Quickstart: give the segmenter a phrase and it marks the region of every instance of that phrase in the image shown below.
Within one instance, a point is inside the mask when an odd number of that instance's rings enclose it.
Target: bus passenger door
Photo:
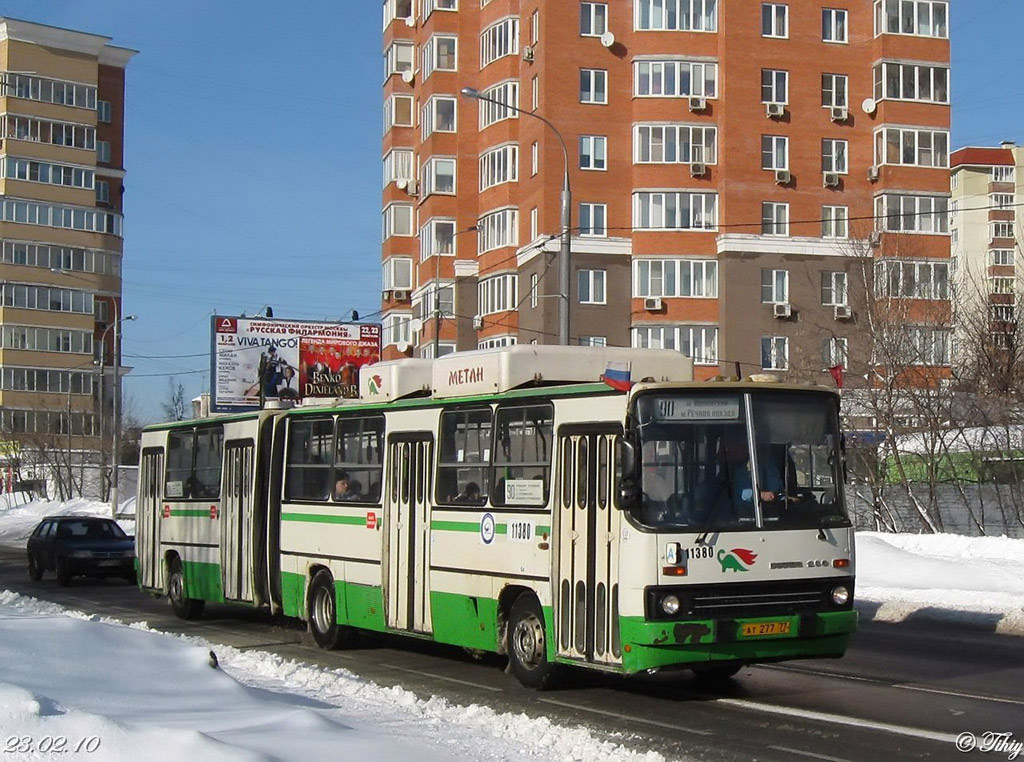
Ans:
[[[431,490],[433,441],[430,434],[417,434],[392,437],[389,441],[387,491],[384,520],[387,535],[384,582],[388,627],[426,633],[431,632],[428,577],[429,563],[429,497]]]
[[[253,503],[252,499],[254,444],[252,440],[229,442],[225,447],[224,462],[224,481],[221,499],[221,566],[223,591],[226,600],[249,602],[253,600],[252,580],[253,560]]]
[[[144,588],[158,589],[163,587],[160,546],[160,519],[164,456],[164,452],[162,448],[145,449],[142,454],[138,479],[138,491],[139,501],[137,505],[136,551],[141,583]]]
[[[592,425],[583,427],[563,427],[559,433],[559,491],[557,576],[558,584],[555,600],[555,617],[559,656],[605,664],[619,664],[621,659],[618,619],[618,536],[622,516],[614,505],[615,447],[622,428],[610,425]]]

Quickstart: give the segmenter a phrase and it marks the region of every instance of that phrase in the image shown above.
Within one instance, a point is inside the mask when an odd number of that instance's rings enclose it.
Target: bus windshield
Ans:
[[[735,529],[792,529],[850,525],[843,504],[837,401],[825,392],[773,391],[647,394],[638,398],[636,416],[641,457],[641,500],[634,513],[636,520],[653,528],[678,528],[701,532]]]

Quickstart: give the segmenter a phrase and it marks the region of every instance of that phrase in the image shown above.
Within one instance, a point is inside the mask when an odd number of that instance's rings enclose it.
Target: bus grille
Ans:
[[[851,578],[832,577],[821,579],[750,583],[735,583],[648,588],[648,619],[725,619],[798,614],[837,609],[830,601],[830,591],[836,584],[845,584],[853,593],[853,582]],[[670,617],[663,613],[657,603],[661,597],[670,592],[677,596],[681,605],[676,615]]]

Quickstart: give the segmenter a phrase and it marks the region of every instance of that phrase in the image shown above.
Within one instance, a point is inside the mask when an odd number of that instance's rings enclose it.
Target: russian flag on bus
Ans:
[[[631,363],[627,361],[610,361],[605,372],[600,379],[613,388],[620,391],[629,391],[634,383],[631,380]]]

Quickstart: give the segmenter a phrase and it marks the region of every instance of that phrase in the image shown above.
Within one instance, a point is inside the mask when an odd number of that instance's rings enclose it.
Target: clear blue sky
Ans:
[[[353,308],[366,316],[379,310],[379,251],[381,172],[381,3],[377,0],[304,0],[276,3],[257,0],[0,0],[0,14],[113,37],[113,44],[140,50],[128,67],[127,88],[124,309],[139,319],[124,326],[123,361],[135,368],[125,383],[126,398],[144,421],[160,419],[170,377],[181,382],[190,398],[208,387],[209,315],[252,313],[269,303],[278,317],[346,320]],[[954,146],[1024,140],[1024,50],[1018,40],[1024,21],[1023,0],[952,0]]]

